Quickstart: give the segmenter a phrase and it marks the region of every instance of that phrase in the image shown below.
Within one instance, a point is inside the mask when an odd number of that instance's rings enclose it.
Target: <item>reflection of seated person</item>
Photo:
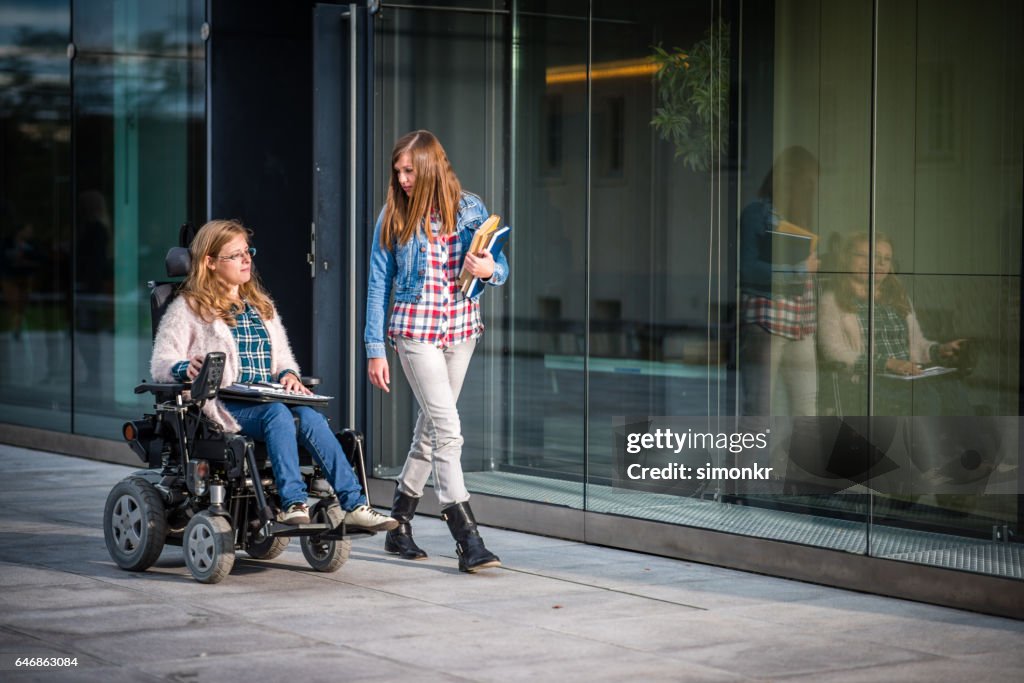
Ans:
[[[883,235],[876,236],[873,286],[869,275],[870,255],[870,238],[865,232],[849,237],[843,252],[841,271],[834,284],[823,293],[819,305],[819,346],[824,359],[844,368],[853,384],[853,392],[860,394],[861,410],[844,410],[848,414],[866,414],[866,384],[862,381],[868,370],[868,330],[872,330],[874,337],[874,356],[872,366],[879,380],[875,384],[875,414],[966,414],[967,402],[961,384],[951,376],[929,378],[922,382],[905,382],[886,380],[885,375],[909,377],[920,375],[925,367],[940,364],[953,364],[957,359],[965,340],[959,339],[943,343],[934,342],[924,336],[908,295],[897,277],[891,273],[893,251],[891,242]],[[874,292],[873,306],[869,306],[868,293],[872,288]],[[915,410],[905,403],[911,398],[915,402]]]

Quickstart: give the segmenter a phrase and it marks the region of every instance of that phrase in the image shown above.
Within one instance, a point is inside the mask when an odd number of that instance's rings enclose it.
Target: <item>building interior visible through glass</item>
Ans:
[[[462,184],[512,225],[510,280],[481,299],[485,328],[460,399],[467,485],[476,492],[1022,578],[1020,536],[1003,543],[1020,519],[1021,297],[1024,94],[1021,3],[1008,0],[901,2],[798,0],[755,2],[523,0],[388,7],[374,20],[374,205],[383,204],[391,141],[411,129],[430,128],[443,141]],[[79,51],[72,81],[65,53],[68,9],[54,27],[1,32],[0,90],[3,308],[0,314],[0,403],[9,422],[74,432],[110,437],[112,416],[146,409],[131,393],[151,344],[142,283],[159,271],[164,244],[153,226],[178,222],[201,160],[188,147],[203,125],[203,53],[195,44],[202,12],[165,11],[146,5],[140,16],[112,20],[90,3],[72,2]],[[771,428],[771,448],[756,459],[772,468],[770,480],[632,480],[623,472],[630,457],[654,469],[684,460],[730,468],[754,459],[719,447],[685,453],[624,454],[623,431],[638,424],[654,430],[663,416],[713,433]],[[375,393],[372,460],[377,477],[396,476],[408,449],[416,403],[399,372],[387,397]],[[70,206],[66,184],[72,171],[79,180]],[[85,30],[121,22],[125,31]]]
[[[996,531],[1017,521],[1021,258],[1021,56],[1017,34],[1021,9],[1003,3],[881,3],[874,37],[871,1],[743,3],[739,17],[698,2],[594,3],[590,63],[586,2],[521,2],[514,18],[395,9],[377,24],[375,111],[381,113],[376,175],[386,172],[387,142],[411,127],[429,127],[443,138],[464,185],[515,222],[506,292],[483,300],[487,332],[460,401],[465,433],[464,467],[475,491],[925,562],[938,562],[937,547],[984,555]],[[713,431],[738,429],[737,416],[768,417],[777,430],[768,462],[775,476],[769,481],[631,481],[622,473],[621,426],[656,416],[689,416]],[[416,402],[401,386],[378,405],[376,472],[392,477],[404,459]],[[713,450],[687,456],[698,463],[739,464],[748,456]],[[883,353],[888,343],[893,358],[935,371],[903,377]],[[1017,555],[985,570],[1021,577]],[[645,465],[684,462],[676,454],[646,452]],[[965,54],[948,49],[957,43],[988,47]],[[512,52],[501,49],[515,30]]]

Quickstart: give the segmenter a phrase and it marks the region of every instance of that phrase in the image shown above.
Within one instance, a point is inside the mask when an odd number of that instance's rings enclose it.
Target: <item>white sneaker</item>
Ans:
[[[346,526],[363,529],[371,531],[382,531],[391,530],[397,528],[400,523],[396,520],[379,513],[375,510],[367,505],[362,505],[352,510],[347,512],[344,521]]]
[[[294,503],[285,510],[281,511],[278,516],[278,521],[288,525],[306,524],[310,523],[310,518],[308,508],[305,503]]]

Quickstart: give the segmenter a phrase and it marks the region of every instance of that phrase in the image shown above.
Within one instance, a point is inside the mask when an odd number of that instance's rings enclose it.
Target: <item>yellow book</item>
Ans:
[[[492,214],[486,221],[479,226],[470,245],[469,252],[475,254],[485,249],[490,240],[493,233],[498,229],[500,222],[500,216],[496,214]],[[459,280],[460,288],[464,286],[474,278],[463,268],[459,276]]]
[[[810,245],[812,253],[817,250],[818,235],[808,230],[788,221],[780,220],[776,229],[780,232],[809,238],[811,240]]]

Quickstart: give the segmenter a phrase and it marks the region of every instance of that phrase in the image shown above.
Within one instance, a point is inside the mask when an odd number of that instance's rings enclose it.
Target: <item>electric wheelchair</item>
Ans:
[[[122,436],[148,468],[133,473],[114,486],[107,497],[103,519],[105,542],[110,555],[119,568],[141,572],[155,563],[166,544],[181,545],[189,572],[200,583],[218,583],[231,572],[237,550],[243,550],[252,558],[270,560],[282,554],[293,536],[299,538],[303,555],[314,571],[335,572],[348,560],[353,535],[376,535],[363,529],[347,529],[339,502],[313,459],[300,446],[300,467],[311,498],[317,499],[310,509],[310,524],[288,525],[277,521],[274,477],[264,445],[244,435],[227,433],[200,411],[204,403],[218,396],[225,358],[223,353],[208,353],[201,370],[192,383],[142,383],[135,388],[135,394],[152,393],[155,401],[154,413],[123,424]],[[362,434],[350,429],[335,434],[367,493]],[[177,281],[150,283],[154,337],[163,313],[176,293]],[[179,247],[172,248],[165,259],[169,278],[187,274],[190,257],[183,227]],[[302,378],[308,387],[317,385],[316,379]]]

